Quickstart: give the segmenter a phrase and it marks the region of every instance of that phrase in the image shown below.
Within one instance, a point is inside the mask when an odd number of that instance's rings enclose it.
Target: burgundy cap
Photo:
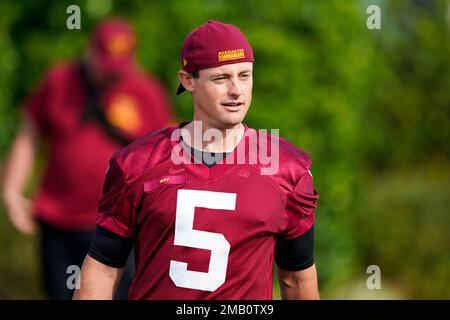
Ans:
[[[237,27],[217,21],[210,20],[206,23],[196,28],[188,35],[183,44],[181,51],[181,61],[182,69],[187,72],[193,72],[203,69],[241,62],[254,62],[253,52],[251,47],[244,35]],[[185,91],[185,89],[180,82],[177,92],[177,95]]]
[[[97,26],[91,39],[90,45],[93,62],[102,72],[118,72],[122,73],[127,71],[133,66],[135,45],[136,39],[135,34],[130,24],[124,20],[117,18],[112,18],[102,22]]]

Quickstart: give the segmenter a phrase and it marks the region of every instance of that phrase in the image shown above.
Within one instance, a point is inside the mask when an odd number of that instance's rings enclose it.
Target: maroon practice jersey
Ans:
[[[267,134],[269,141],[279,141],[279,169],[273,174],[262,174],[261,168],[269,166],[253,159],[260,149],[264,149],[259,139],[260,132],[246,127],[244,137],[235,150],[219,163],[209,168],[201,163],[178,163],[173,151],[183,143],[170,137],[179,126],[154,132],[139,140],[114,155],[107,172],[102,199],[99,204],[97,224],[121,236],[135,238],[136,274],[129,292],[129,299],[272,299],[274,251],[276,238],[293,239],[305,233],[314,223],[314,215],[318,194],[314,191],[312,177],[309,171],[311,161],[307,155],[281,138]],[[240,150],[244,150],[247,161],[237,164]],[[249,140],[258,142],[256,148],[250,146]],[[180,158],[190,157],[186,154]]]

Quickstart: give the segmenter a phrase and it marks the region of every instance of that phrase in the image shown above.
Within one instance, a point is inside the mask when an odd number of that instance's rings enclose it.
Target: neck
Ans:
[[[183,129],[187,130],[182,135],[185,142],[196,149],[208,152],[222,153],[227,152],[232,152],[240,142],[246,129],[242,123],[226,127],[218,127],[210,124],[205,121],[200,121],[194,117],[194,121],[186,125]]]

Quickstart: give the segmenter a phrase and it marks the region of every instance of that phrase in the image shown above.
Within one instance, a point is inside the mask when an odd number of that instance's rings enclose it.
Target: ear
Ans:
[[[193,80],[192,76],[187,72],[183,70],[180,70],[178,74],[179,80],[183,86],[187,91],[192,92],[194,91],[194,87]]]

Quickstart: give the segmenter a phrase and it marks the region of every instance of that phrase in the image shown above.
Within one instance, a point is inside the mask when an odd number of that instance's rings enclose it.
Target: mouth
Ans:
[[[228,102],[226,103],[221,103],[222,106],[229,111],[235,112],[240,110],[244,105],[244,103],[242,102]]]

